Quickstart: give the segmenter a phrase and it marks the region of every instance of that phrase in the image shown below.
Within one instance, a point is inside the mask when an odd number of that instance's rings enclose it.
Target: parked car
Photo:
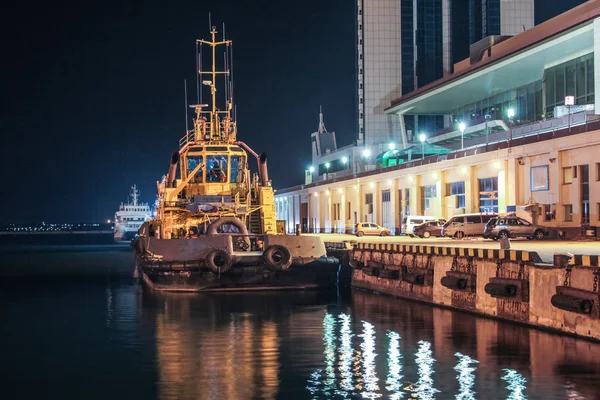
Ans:
[[[391,232],[388,228],[383,227],[377,224],[368,222],[363,222],[355,225],[354,230],[355,235],[359,237],[366,235],[389,236]]]
[[[496,240],[500,238],[515,237],[525,237],[531,240],[536,239],[542,239],[549,234],[548,228],[540,225],[535,225],[524,219],[514,216],[508,216],[504,217],[491,218],[485,227],[485,236]]]
[[[467,214],[455,215],[446,222],[442,228],[442,235],[445,236],[461,239],[465,236],[485,236],[485,227],[488,221],[499,216],[496,214],[481,214]]]
[[[438,237],[442,237],[442,228],[446,221],[445,219],[438,219],[440,220],[431,221],[415,226],[413,230],[414,235],[423,238],[428,238],[432,236]]]
[[[407,216],[403,218],[401,225],[401,233],[407,235],[412,236],[414,235],[413,231],[414,227],[423,223],[436,220],[436,217],[430,216]]]

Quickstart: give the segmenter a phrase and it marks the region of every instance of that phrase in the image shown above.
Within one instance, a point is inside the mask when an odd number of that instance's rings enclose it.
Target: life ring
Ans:
[[[272,245],[267,247],[263,254],[265,265],[269,270],[274,271],[284,271],[289,269],[292,263],[292,260],[290,252],[286,247],[279,245]]]
[[[205,259],[206,266],[214,273],[219,274],[228,272],[231,268],[233,263],[230,254],[225,251],[221,249],[212,249],[208,254]]]

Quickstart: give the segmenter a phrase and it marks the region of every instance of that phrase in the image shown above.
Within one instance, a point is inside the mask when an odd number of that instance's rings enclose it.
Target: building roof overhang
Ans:
[[[385,111],[387,114],[430,115],[451,114],[455,109],[502,92],[542,79],[544,69],[592,52],[594,43],[594,18],[600,16],[600,2],[592,2],[583,5],[503,42],[491,48],[492,56],[466,68],[423,87],[398,99]]]

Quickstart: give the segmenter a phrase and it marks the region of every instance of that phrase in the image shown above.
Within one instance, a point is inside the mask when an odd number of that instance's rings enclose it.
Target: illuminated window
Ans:
[[[457,197],[457,208],[464,208],[465,206],[465,188],[464,181],[459,181],[461,182],[455,182],[448,184],[447,189],[447,193],[451,193],[449,194]]]
[[[238,183],[243,182],[244,176],[243,174],[245,166],[245,157],[241,156],[231,156],[230,161],[230,166],[231,170],[230,175],[230,183]]]
[[[424,204],[424,210],[426,211],[430,210],[431,206],[431,200],[435,199],[437,194],[436,191],[436,185],[428,185],[430,186],[426,186],[422,187],[423,192]]]
[[[489,213],[498,212],[498,181],[497,177],[479,179],[480,212],[485,213]]]
[[[573,175],[573,168],[571,167],[564,167],[563,170],[563,184],[570,184],[572,183]]]
[[[200,164],[202,164],[203,160],[203,156],[188,156],[187,161],[187,175],[191,174],[194,169]],[[202,183],[203,181],[203,168],[200,168],[196,174],[190,181],[190,183]]]
[[[227,155],[211,155],[207,157],[206,173],[207,175],[207,182],[227,182],[227,176],[226,178],[227,170]]]
[[[564,221],[567,222],[573,221],[573,209],[571,204],[567,204],[569,205],[564,205],[564,215],[565,213]]]
[[[543,166],[537,166],[531,168],[531,191],[542,191],[549,190],[549,186],[548,167],[547,165]]]

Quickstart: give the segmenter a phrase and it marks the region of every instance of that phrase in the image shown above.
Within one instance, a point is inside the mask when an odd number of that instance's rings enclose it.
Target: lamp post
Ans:
[[[510,147],[511,146],[512,138],[513,123],[513,119],[515,115],[515,112],[513,108],[509,108],[507,112],[507,115],[509,119],[510,123],[509,142],[508,146]]]
[[[464,132],[466,128],[466,127],[465,123],[461,122],[459,124],[459,129],[461,133],[461,150],[464,149]]]
[[[571,106],[575,105],[574,104],[574,96],[566,96],[565,99],[565,105],[569,106],[568,107],[568,126],[569,134],[571,131]]]
[[[420,134],[419,138],[422,145],[422,157],[424,160],[424,143],[426,139],[426,135],[424,134]]]

